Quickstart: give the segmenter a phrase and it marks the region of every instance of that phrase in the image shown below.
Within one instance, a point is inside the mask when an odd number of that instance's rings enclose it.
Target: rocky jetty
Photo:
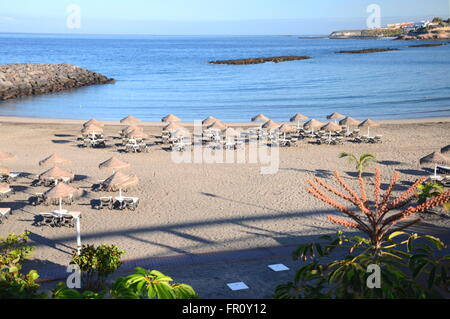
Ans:
[[[435,47],[447,45],[447,43],[434,43],[430,44],[426,44],[412,45],[408,46],[409,47],[414,48],[431,47]]]
[[[0,65],[0,100],[5,100],[24,96],[51,93],[90,85],[111,83],[115,80],[101,74],[87,70],[77,66],[66,64],[8,64],[6,65]]]
[[[374,53],[380,52],[395,51],[399,51],[399,49],[391,48],[381,48],[377,49],[370,49],[356,50],[342,51],[338,51],[335,53],[344,54],[355,54]]]
[[[207,63],[212,64],[218,64],[239,65],[260,64],[262,63],[271,62],[277,63],[290,61],[303,60],[309,59],[312,57],[306,56],[280,56],[282,57],[278,57],[256,58],[241,59],[231,60],[227,60],[211,61]]]

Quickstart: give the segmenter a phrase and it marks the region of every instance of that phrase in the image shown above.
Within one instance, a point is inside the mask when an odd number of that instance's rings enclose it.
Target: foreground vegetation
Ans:
[[[390,198],[399,179],[399,173],[394,174],[385,193],[381,196],[381,172],[376,169],[373,190],[373,198],[369,200],[367,186],[362,176],[363,169],[358,169],[359,173],[358,182],[360,190],[355,190],[347,184],[337,171],[334,175],[340,189],[326,183],[320,177],[308,182],[309,186],[307,190],[310,194],[344,214],[347,218],[327,216],[331,222],[360,232],[363,235],[347,236],[340,232],[335,236],[324,236],[319,238],[321,242],[302,245],[293,254],[294,260],[310,261],[298,270],[293,281],[277,287],[274,297],[279,299],[300,298],[440,298],[450,292],[450,255],[443,255],[442,250],[446,247],[440,239],[427,235],[410,234],[404,230],[419,222],[421,218],[410,218],[436,207],[448,204],[450,197],[450,191],[435,191],[434,185],[428,186],[423,184],[425,178],[421,178],[396,198]],[[335,197],[351,204],[352,210]],[[358,164],[362,162],[352,155],[352,160]],[[370,278],[371,271],[379,277]],[[418,203],[413,203],[418,198]]]
[[[122,265],[121,256],[125,253],[114,245],[84,246],[79,255],[74,251],[71,263],[81,270],[81,289],[69,289],[65,283],[60,282],[50,295],[39,291],[40,287],[37,281],[39,277],[38,271],[33,270],[26,274],[21,274],[22,264],[35,248],[28,245],[28,234],[24,233],[20,235],[11,234],[6,239],[0,239],[0,299],[42,299],[46,298],[61,299],[101,299],[105,298],[124,299],[194,299],[198,297],[192,287],[184,284],[172,283],[173,279],[156,270],[146,270],[137,266],[136,273],[125,277],[119,277],[109,286],[106,279]]]

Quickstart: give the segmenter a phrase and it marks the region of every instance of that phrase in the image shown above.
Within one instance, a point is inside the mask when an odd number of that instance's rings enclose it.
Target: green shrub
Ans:
[[[22,264],[32,252],[35,248],[28,245],[28,233],[24,232],[22,235],[11,234],[4,238],[0,238],[0,299],[20,299],[41,298],[45,296],[44,294],[38,294],[39,285],[35,282],[39,277],[37,271],[33,270],[29,271],[29,274],[21,274]]]
[[[125,252],[114,245],[103,244],[97,247],[90,245],[83,246],[79,254],[75,251],[72,258],[72,263],[78,265],[82,274],[83,290],[101,291],[104,287],[107,277],[118,269],[123,263],[120,259]]]

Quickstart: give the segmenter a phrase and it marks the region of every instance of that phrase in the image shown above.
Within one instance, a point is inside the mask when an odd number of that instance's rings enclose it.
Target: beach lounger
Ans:
[[[0,224],[2,224],[4,219],[7,219],[8,217],[8,215],[12,215],[12,213],[11,208],[0,208]]]
[[[123,209],[128,209],[133,211],[136,210],[139,204],[139,199],[137,198],[125,198],[123,202]]]
[[[48,226],[53,227],[57,226],[57,218],[51,213],[42,213],[38,215],[43,219],[39,222],[39,226]]]
[[[440,166],[438,164],[437,168],[437,172],[442,175],[449,176],[450,176],[450,167]]]
[[[147,144],[143,143],[140,143],[139,146],[139,152],[143,153],[147,153],[149,152],[149,148],[148,148]]]
[[[98,208],[96,209],[100,210],[106,208],[110,210],[112,210],[114,206],[113,198],[111,197],[101,197],[100,200],[100,205],[96,207]]]
[[[34,206],[40,205],[41,204],[46,203],[45,198],[43,194],[44,193],[36,193],[35,196],[30,197],[29,199],[29,203]]]

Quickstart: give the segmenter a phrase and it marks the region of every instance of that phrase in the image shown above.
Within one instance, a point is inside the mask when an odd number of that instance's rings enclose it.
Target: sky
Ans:
[[[0,0],[0,32],[41,33],[127,34],[182,35],[295,35],[329,34],[333,30],[366,28],[369,15],[366,8],[373,3],[379,5],[382,25],[389,23],[407,21],[418,21],[436,16],[448,18],[450,13],[450,0],[278,0],[68,0],[16,0],[12,1]]]

